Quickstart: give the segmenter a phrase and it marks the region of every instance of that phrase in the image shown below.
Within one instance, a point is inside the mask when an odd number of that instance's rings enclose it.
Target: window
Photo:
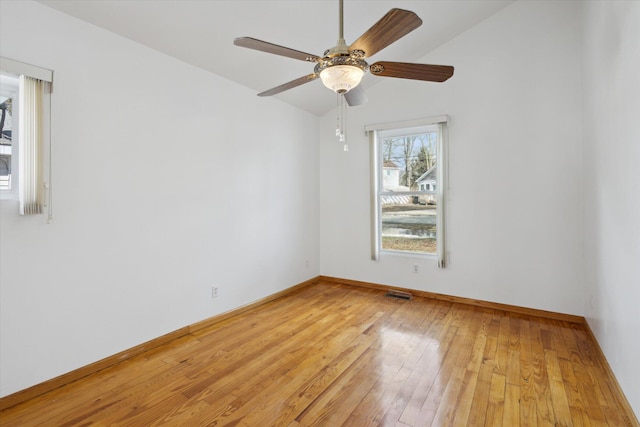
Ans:
[[[50,175],[50,149],[49,136],[52,71],[2,57],[0,64],[0,197],[4,199],[19,199],[20,214],[26,215],[43,213],[45,206],[49,205],[49,216],[51,216],[50,204],[44,198],[50,198],[50,183],[44,178]]]
[[[439,265],[445,267],[444,213],[445,163],[445,143],[447,118],[443,116],[424,120],[369,126],[364,129],[370,134],[372,161],[372,258],[378,260],[380,253],[389,253],[433,256],[437,256]]]

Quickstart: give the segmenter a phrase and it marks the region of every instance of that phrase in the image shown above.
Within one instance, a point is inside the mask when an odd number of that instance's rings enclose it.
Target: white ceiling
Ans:
[[[314,64],[234,46],[233,38],[248,36],[320,56],[327,49],[335,45],[338,32],[338,0],[332,0],[50,0],[40,0],[41,3],[125,37],[176,58],[229,79],[254,90],[258,93],[312,72]],[[414,62],[434,49],[510,4],[514,0],[344,0],[344,34],[347,45],[355,40],[393,7],[414,11],[423,21],[422,26],[367,60],[370,64],[379,60]],[[335,107],[335,96],[318,80],[276,95],[283,101],[320,116]],[[368,75],[363,83],[366,88],[384,79]],[[416,82],[414,84],[437,84]]]

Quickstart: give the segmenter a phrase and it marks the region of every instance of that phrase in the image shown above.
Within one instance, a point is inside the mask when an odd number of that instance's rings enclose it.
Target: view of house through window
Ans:
[[[385,251],[400,251],[424,254],[436,254],[438,237],[437,233],[438,211],[437,206],[438,200],[437,196],[438,178],[437,180],[439,126],[433,125],[419,128],[380,132],[378,136],[379,162],[378,204],[379,214],[379,248]]]
[[[8,191],[15,189],[16,149],[13,130],[16,124],[14,117],[14,111],[16,111],[16,103],[18,92],[19,82],[17,77],[1,74],[0,79],[0,190]]]

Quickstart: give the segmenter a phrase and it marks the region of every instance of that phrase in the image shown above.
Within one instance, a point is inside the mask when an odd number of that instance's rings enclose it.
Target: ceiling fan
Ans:
[[[364,75],[368,70],[373,76],[401,78],[435,82],[444,82],[453,75],[454,68],[450,66],[381,61],[369,65],[365,60],[420,26],[423,22],[414,12],[393,8],[353,43],[347,47],[344,39],[343,22],[343,0],[339,0],[339,32],[337,45],[325,51],[322,57],[281,46],[249,37],[241,37],[234,40],[235,45],[304,61],[316,63],[313,73],[296,79],[258,94],[258,96],[271,96],[320,78],[325,86],[339,94],[343,95],[348,105],[353,106],[363,104],[367,99],[360,84]]]

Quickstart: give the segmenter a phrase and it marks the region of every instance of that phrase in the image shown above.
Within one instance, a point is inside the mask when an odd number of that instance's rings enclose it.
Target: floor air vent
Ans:
[[[385,296],[388,297],[407,300],[411,300],[412,296],[410,293],[396,290],[391,290],[386,293]]]

